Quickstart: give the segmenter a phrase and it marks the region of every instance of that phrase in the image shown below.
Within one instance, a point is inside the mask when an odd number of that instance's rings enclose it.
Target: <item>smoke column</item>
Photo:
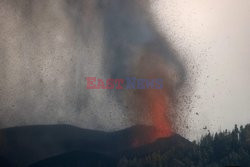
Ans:
[[[111,78],[124,78],[128,76],[135,76],[139,78],[146,78],[150,79],[157,78],[163,78],[164,82],[164,90],[139,90],[128,92],[126,92],[129,106],[129,113],[133,124],[151,124],[156,128],[156,132],[150,135],[149,143],[158,138],[172,135],[172,129],[174,126],[174,121],[176,114],[174,109],[175,97],[177,91],[183,84],[186,79],[186,72],[184,66],[177,56],[176,52],[171,48],[170,44],[165,41],[154,25],[149,12],[149,5],[147,1],[117,0],[111,0],[103,3],[104,29],[105,51],[104,55],[106,56],[104,69]],[[119,94],[118,94],[117,99],[121,101],[125,98]]]

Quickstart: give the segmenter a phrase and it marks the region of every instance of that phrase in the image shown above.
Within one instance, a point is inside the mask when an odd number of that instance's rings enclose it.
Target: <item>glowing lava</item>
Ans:
[[[169,110],[170,104],[169,105],[169,100],[164,89],[164,91],[162,90],[150,89],[145,91],[143,94],[144,102],[148,107],[149,111],[149,120],[152,124],[153,126],[154,127],[147,132],[141,132],[144,134],[137,137],[133,142],[133,146],[136,147],[153,142],[160,138],[168,137],[172,135],[171,123],[167,116],[166,115]]]
[[[175,70],[173,66],[165,63],[163,59],[158,56],[154,54],[147,54],[147,53],[142,56],[137,65],[135,70],[137,75],[142,78],[152,79],[155,78],[159,78],[163,79],[163,89],[149,89],[137,90],[135,93],[135,100],[137,105],[135,106],[138,113],[139,120],[141,119],[143,123],[152,125],[154,128],[137,136],[133,143],[134,146],[138,146],[154,142],[155,141],[160,138],[170,137],[173,133],[172,128],[171,115],[176,113],[173,113],[173,101],[175,97],[175,93],[176,89],[175,88],[177,78],[178,80],[178,75]]]
[[[161,90],[147,90],[146,95],[147,100],[149,104],[150,109],[150,113],[152,121],[153,126],[154,126],[155,130],[152,135],[151,133],[150,139],[151,137],[150,141],[152,142],[159,138],[166,137],[170,136],[172,133],[170,120],[166,117],[166,113],[169,109],[168,99],[166,97],[165,93]]]

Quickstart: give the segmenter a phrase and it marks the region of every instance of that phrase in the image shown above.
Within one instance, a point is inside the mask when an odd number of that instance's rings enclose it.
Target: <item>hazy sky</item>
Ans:
[[[236,124],[243,124],[250,123],[250,76],[249,72],[250,60],[250,0],[169,0],[153,0],[152,8],[156,21],[160,26],[162,32],[168,36],[178,49],[182,56],[188,57],[192,63],[188,63],[195,78],[195,80],[191,82],[194,86],[194,93],[192,103],[193,110],[190,116],[190,134],[191,138],[197,138],[201,133],[199,132],[204,132],[203,127],[207,126],[210,131],[215,131],[222,130],[226,128],[231,129]],[[194,69],[191,68],[194,64]]]
[[[102,23],[103,15],[99,16],[93,1],[79,1],[75,4],[69,4],[65,1],[46,0],[48,1],[35,1],[35,3],[12,3],[12,1],[1,1],[0,10],[0,28],[0,53],[1,57],[0,66],[0,128],[20,125],[35,124],[46,124],[65,123],[87,128],[113,130],[130,126],[127,115],[127,106],[116,101],[117,97],[111,96],[104,90],[87,91],[83,86],[85,82],[84,77],[93,76],[100,78],[105,78],[103,62],[105,58],[103,54],[105,46],[102,38],[104,30]],[[190,82],[192,86],[191,97],[192,101],[191,112],[187,108],[189,125],[187,137],[195,139],[207,131],[202,128],[206,127],[213,132],[227,128],[231,129],[235,124],[243,124],[250,123],[250,77],[248,73],[250,48],[250,0],[151,0],[152,10],[156,24],[160,30],[170,41],[183,58],[187,60],[190,73],[193,78]],[[122,39],[132,39],[140,44],[141,40],[147,40],[152,36],[143,36],[146,31],[141,31],[145,26],[140,13],[137,18],[140,22],[131,22],[132,29],[140,38],[136,39],[134,34],[129,37],[121,35]],[[91,7],[88,15],[75,6],[84,6],[86,2]],[[132,14],[124,18],[132,17],[136,12],[135,7]],[[107,11],[106,16],[114,16]],[[121,16],[126,15],[126,12],[120,12]]]

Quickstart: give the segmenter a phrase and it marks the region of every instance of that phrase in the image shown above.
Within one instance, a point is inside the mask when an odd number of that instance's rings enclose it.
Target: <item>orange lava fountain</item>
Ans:
[[[146,94],[146,98],[148,98],[148,100],[150,107],[150,113],[152,121],[152,123],[155,129],[154,133],[149,137],[151,138],[150,141],[152,142],[159,138],[166,137],[170,136],[172,133],[170,120],[165,115],[169,108],[168,99],[167,101],[165,93],[160,90],[148,90]]]
[[[136,147],[153,142],[160,138],[168,137],[172,135],[171,122],[166,115],[168,114],[170,103],[169,105],[169,100],[167,97],[166,93],[162,90],[153,89],[149,89],[142,93],[143,101],[148,106],[149,110],[149,120],[154,128],[149,131],[150,132],[141,132],[144,133],[142,136],[137,136],[137,137],[133,142],[133,146]]]
[[[148,132],[143,132],[134,139],[133,146],[138,146],[154,142],[155,141],[160,138],[168,137],[173,134],[172,128],[172,124],[170,118],[171,113],[173,105],[174,94],[175,76],[170,72],[175,71],[166,64],[160,57],[153,54],[144,54],[141,58],[136,66],[136,70],[138,77],[151,79],[156,78],[161,78],[163,81],[163,89],[151,89],[136,90],[135,95],[136,105],[136,110],[138,114],[139,119],[142,119],[142,123],[150,124],[154,127]]]

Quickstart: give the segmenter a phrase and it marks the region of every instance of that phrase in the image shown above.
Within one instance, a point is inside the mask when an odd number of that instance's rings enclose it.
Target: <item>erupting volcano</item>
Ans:
[[[149,130],[152,132],[142,132],[135,137],[133,144],[135,147],[153,142],[159,138],[168,137],[173,133],[172,127],[175,127],[175,118],[177,114],[174,110],[175,102],[175,96],[177,93],[178,89],[186,79],[186,69],[181,59],[179,59],[178,54],[169,42],[165,35],[160,33],[154,19],[151,15],[151,8],[149,2],[116,0],[113,0],[106,4],[107,8],[103,8],[104,18],[105,46],[104,51],[105,55],[103,68],[109,78],[120,78],[133,77],[145,79],[155,79],[159,78],[163,80],[163,89],[152,89],[124,90],[125,94],[120,93],[120,91],[116,94],[118,103],[123,102],[125,117],[128,117],[128,124],[138,125],[140,124],[153,126],[155,130]]]
[[[150,113],[153,125],[155,128],[155,130],[151,137],[150,141],[152,141],[152,142],[159,138],[166,137],[170,136],[171,134],[172,133],[170,120],[166,117],[165,112],[169,111],[168,110],[168,101],[164,92],[162,92],[159,90],[148,90],[145,98],[147,98],[149,102],[150,108]]]
[[[137,105],[136,111],[140,112],[139,117],[145,117],[144,122],[146,119],[146,124],[148,123],[154,128],[148,132],[141,132],[143,137],[137,136],[132,145],[136,147],[153,142],[160,138],[165,138],[170,136],[174,133],[172,127],[173,127],[170,115],[174,111],[173,106],[173,100],[175,96],[176,76],[177,74],[172,72],[175,71],[169,67],[160,57],[148,56],[142,56],[142,58],[137,66],[138,70],[137,71],[140,76],[151,79],[156,77],[157,78],[161,78],[163,81],[163,89],[150,89],[152,88],[141,90],[137,90],[135,98],[140,101]],[[151,63],[151,67],[148,66],[148,61],[152,62]]]
[[[155,141],[160,138],[168,137],[172,135],[171,121],[170,120],[166,115],[166,114],[169,110],[169,101],[164,91],[160,90],[155,90],[151,89],[149,90],[145,90],[143,97],[145,102],[149,107],[149,121],[152,123],[153,129],[146,133],[147,132],[141,132],[144,133],[143,137],[139,137],[134,140],[133,145],[135,147],[154,142]]]

